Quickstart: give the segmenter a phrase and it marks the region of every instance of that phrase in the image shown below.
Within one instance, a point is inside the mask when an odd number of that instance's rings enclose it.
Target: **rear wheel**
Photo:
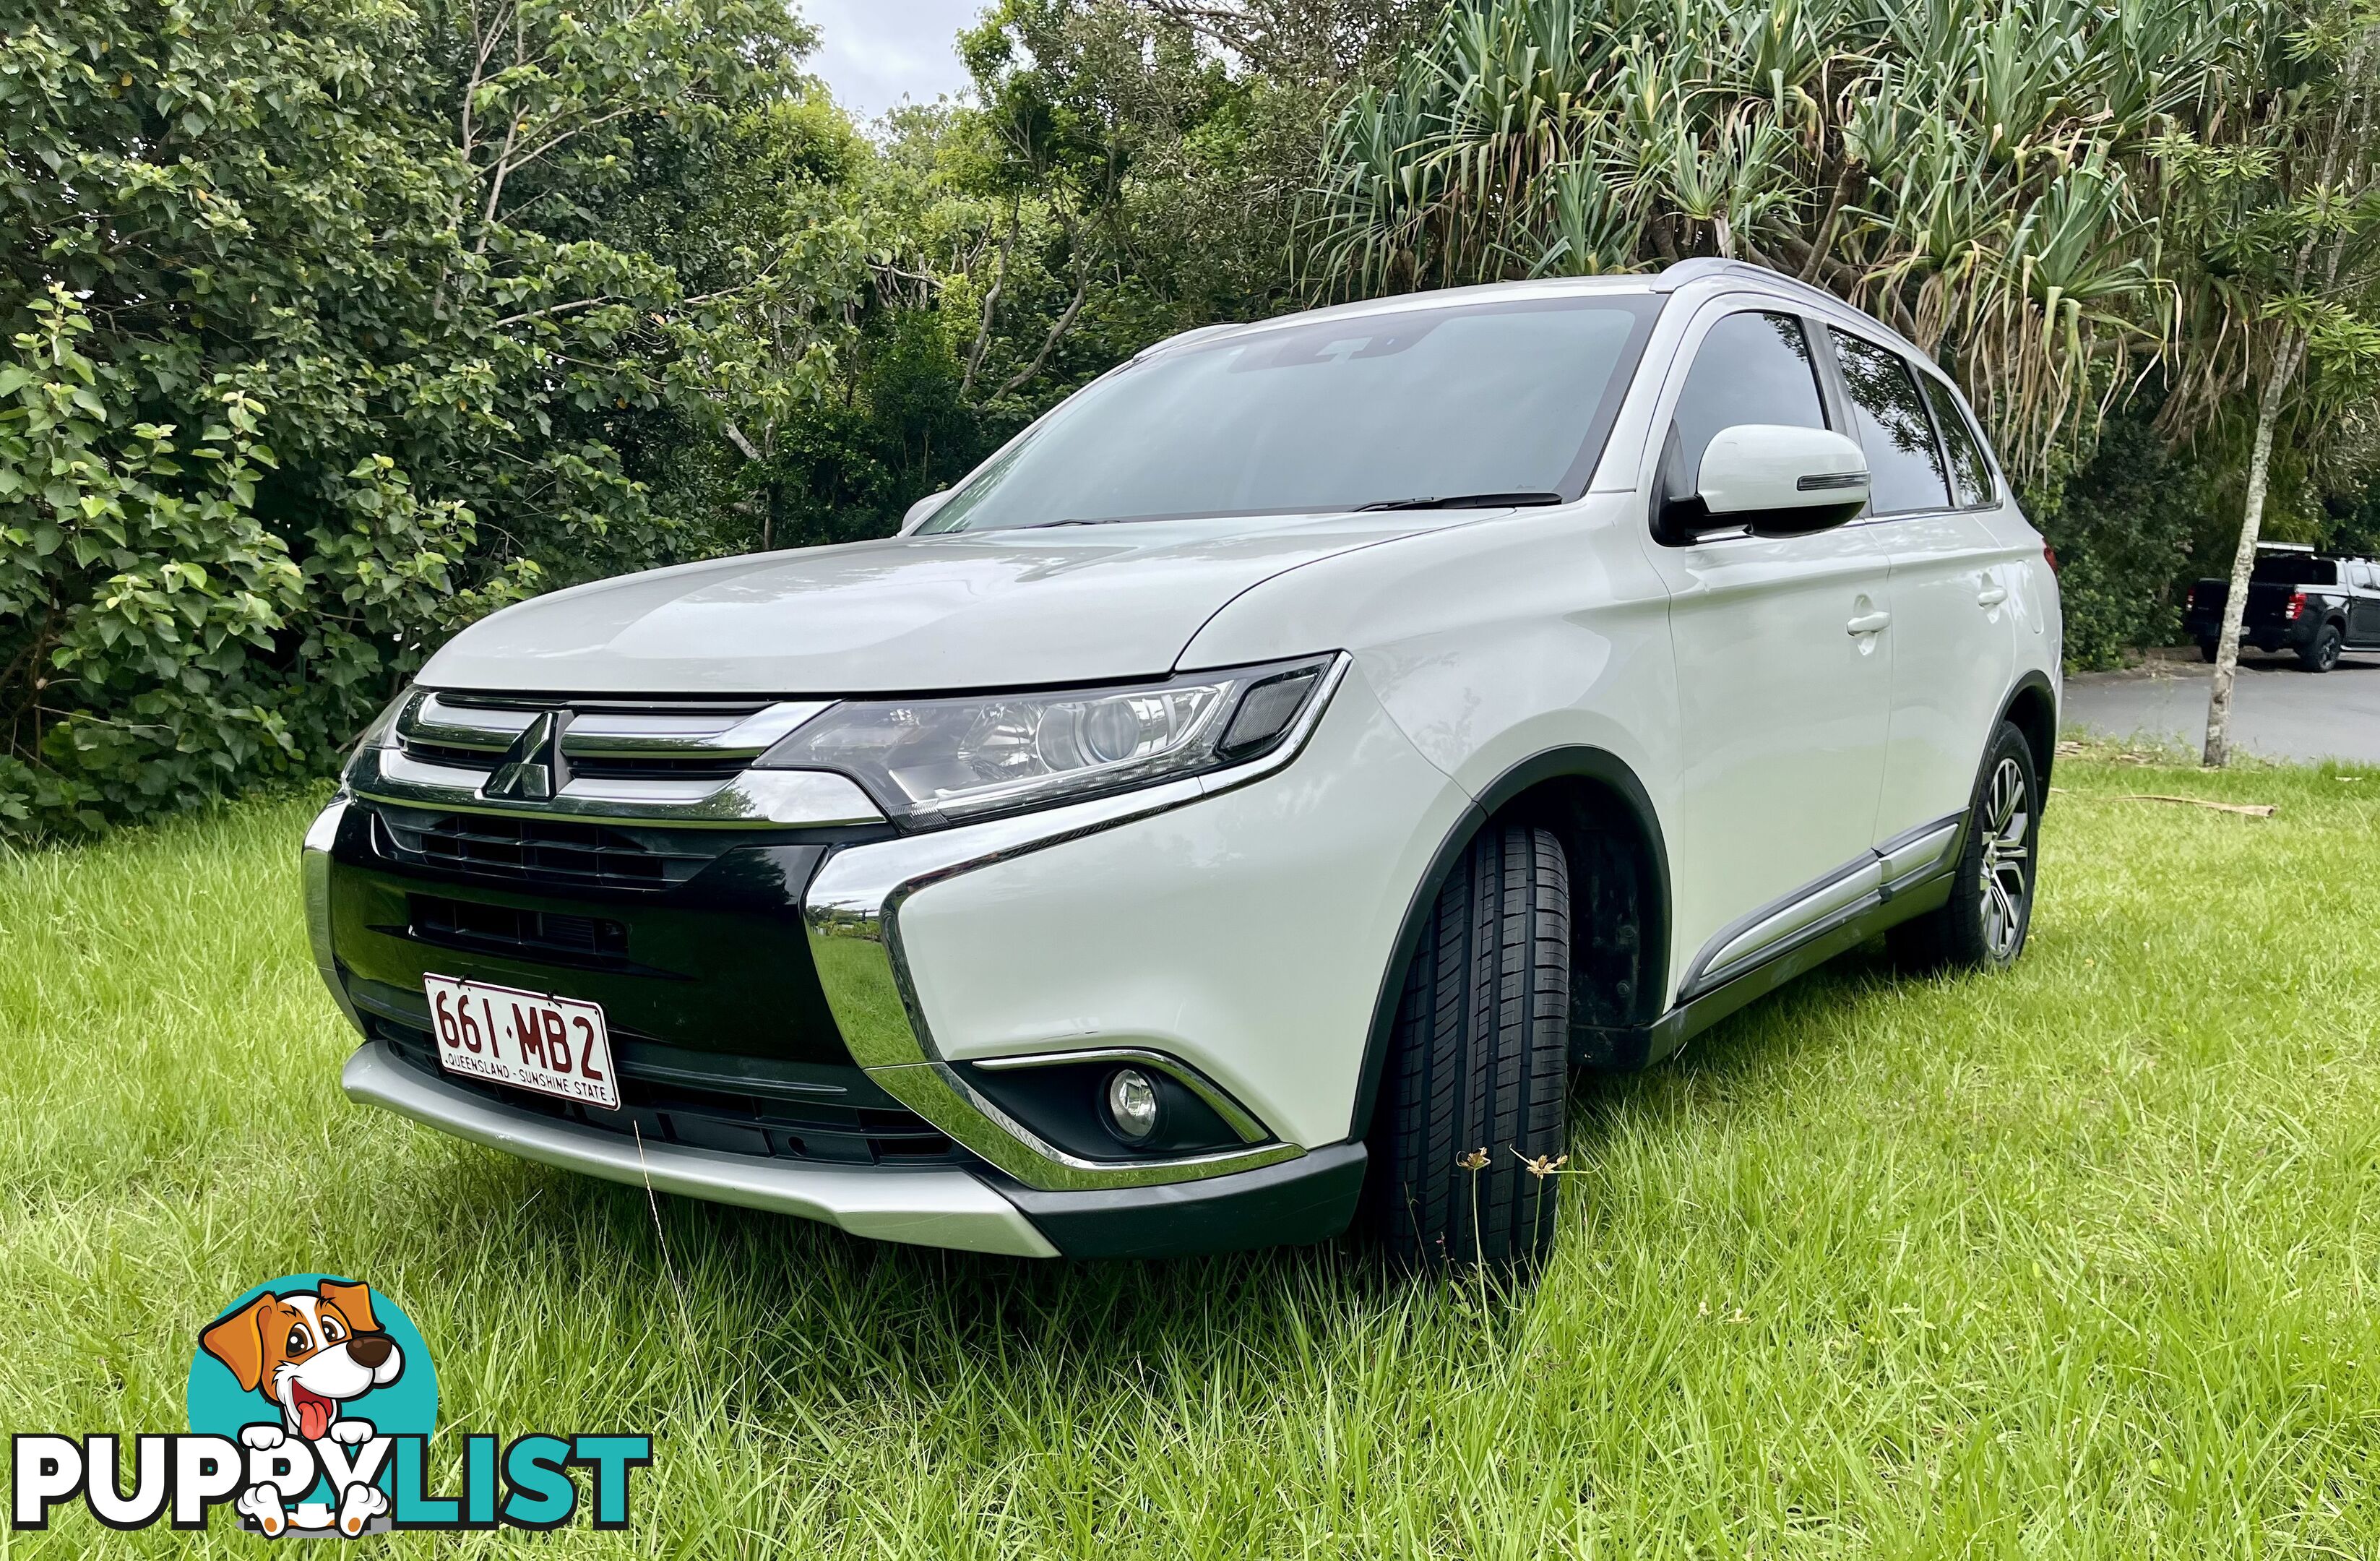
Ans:
[[[2218,660],[2219,641],[2213,640],[2201,640],[2196,643],[2203,661],[2211,664]]]
[[[2326,624],[2320,628],[2313,641],[2300,650],[2299,656],[2303,669],[2316,673],[2326,673],[2336,666],[2343,647],[2343,638],[2338,626]]]
[[[2018,959],[2027,937],[2034,892],[2040,801],[2037,774],[2030,744],[2015,725],[2002,722],[1993,738],[1973,802],[1949,901],[1937,909],[1890,930],[1888,945],[1900,962],[1921,970],[2007,968]]]
[[[1558,839],[1545,829],[1513,826],[1487,829],[1466,848],[1437,898],[1405,975],[1373,1139],[1374,1166],[1366,1221],[1374,1238],[1405,1260],[1532,1264],[1551,1249],[1560,1177],[1548,1173],[1565,1137],[1571,960],[1568,866]]]

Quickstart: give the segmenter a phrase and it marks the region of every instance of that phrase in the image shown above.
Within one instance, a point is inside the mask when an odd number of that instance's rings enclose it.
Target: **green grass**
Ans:
[[[1042,1264],[880,1247],[778,1218],[663,1199],[505,1159],[343,1102],[334,1079],[348,1044],[303,949],[292,861],[306,807],[258,804],[0,866],[0,1430],[177,1430],[195,1330],[242,1287],[290,1270],[346,1270],[404,1303],[435,1348],[447,1431],[649,1430],[661,1441],[630,1531],[443,1540],[439,1550],[844,1555],[2348,1555],[2380,1552],[2380,773],[2252,769],[2215,776],[2097,759],[2061,765],[2031,952],[2009,977],[1908,982],[1857,955],[1741,1015],[1649,1074],[1579,1086],[1559,1253],[1535,1288],[1506,1293],[1462,1279],[1401,1280],[1335,1249],[1164,1264]],[[210,1535],[107,1535],[79,1517],[47,1536],[0,1533],[0,1554],[254,1548],[219,1514]],[[2272,821],[2116,797],[2144,791],[2278,803]]]

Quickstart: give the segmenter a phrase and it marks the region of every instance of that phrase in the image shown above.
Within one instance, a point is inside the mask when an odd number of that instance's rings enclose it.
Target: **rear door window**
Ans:
[[[1870,513],[1881,516],[1947,508],[1951,502],[1949,481],[1928,412],[1912,372],[1900,354],[1840,331],[1830,331],[1852,405],[1856,437],[1865,452],[1870,467]]]
[[[1992,473],[1980,442],[1948,385],[1929,375],[1919,375],[1928,398],[1948,459],[1954,501],[1962,507],[1977,507],[1992,504],[1995,495]]]

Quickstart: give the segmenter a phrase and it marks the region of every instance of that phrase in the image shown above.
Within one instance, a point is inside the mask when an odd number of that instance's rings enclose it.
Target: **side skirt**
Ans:
[[[1906,886],[1896,884],[1888,897],[1869,896],[1810,928],[1741,973],[1679,1004],[1649,1025],[1593,1031],[1572,1039],[1572,1062],[1577,1064],[1589,1050],[1603,1059],[1606,1071],[1628,1071],[1651,1066],[1675,1055],[1689,1039],[1796,977],[1883,933],[1894,925],[1940,907],[1950,898],[1958,853],[1954,848],[1944,867]]]

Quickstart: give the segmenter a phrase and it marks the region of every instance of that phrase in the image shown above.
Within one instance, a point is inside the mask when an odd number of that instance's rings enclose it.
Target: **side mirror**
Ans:
[[[953,490],[944,490],[925,496],[912,505],[906,511],[898,534],[905,535],[910,533],[940,509],[953,495]]]
[[[1869,471],[1863,449],[1849,437],[1828,431],[1787,425],[1742,424],[1725,428],[1712,438],[1702,457],[1697,495],[1713,523],[1746,525],[1759,535],[1798,535],[1824,530],[1847,522],[1865,507],[1869,497]]]

